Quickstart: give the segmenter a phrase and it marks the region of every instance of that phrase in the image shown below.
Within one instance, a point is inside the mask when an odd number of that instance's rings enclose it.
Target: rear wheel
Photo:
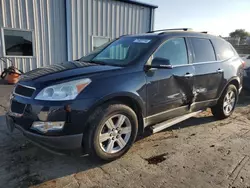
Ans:
[[[238,97],[238,93],[237,88],[233,85],[229,85],[225,91],[224,91],[217,104],[217,105],[211,108],[212,112],[215,117],[219,119],[223,119],[229,117],[233,112],[235,108]]]
[[[109,103],[111,104],[106,104],[97,109],[90,118],[89,126],[90,126],[89,134],[87,135],[87,139],[88,151],[91,156],[104,160],[109,161],[116,159],[120,157],[127,152],[134,142],[137,135],[138,128],[138,124],[137,117],[134,111],[129,107],[125,105],[121,104],[115,104]]]

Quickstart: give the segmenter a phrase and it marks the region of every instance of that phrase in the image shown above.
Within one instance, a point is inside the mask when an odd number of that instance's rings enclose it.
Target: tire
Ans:
[[[224,119],[229,117],[233,112],[235,108],[238,98],[238,91],[234,84],[233,86],[231,83],[225,90],[218,101],[218,102],[215,106],[211,108],[212,114],[218,119]],[[230,101],[228,99],[229,95],[231,96],[232,92],[234,96],[234,101],[232,97],[231,102],[227,102],[227,104],[226,105],[226,101]],[[229,109],[229,105],[230,103],[231,107]]]
[[[136,138],[138,130],[138,122],[137,117],[134,111],[129,107],[123,104],[119,104],[112,102],[114,103],[108,103],[103,105],[95,110],[94,112],[90,117],[88,122],[90,127],[86,139],[87,144],[85,144],[87,151],[91,157],[91,158],[104,160],[107,161],[111,161],[119,158],[127,152],[133,144]],[[119,120],[121,120],[119,124]]]

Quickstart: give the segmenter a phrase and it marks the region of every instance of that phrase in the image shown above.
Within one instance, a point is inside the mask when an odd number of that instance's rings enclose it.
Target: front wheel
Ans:
[[[125,105],[121,104],[117,104],[109,103],[111,104],[106,104],[100,107],[94,112],[90,118],[89,126],[90,126],[89,132],[87,136],[87,140],[88,150],[89,154],[95,158],[98,158],[103,160],[110,161],[116,159],[120,157],[127,152],[134,142],[136,138],[138,129],[138,124],[137,117],[134,111],[129,107]]]
[[[215,117],[219,119],[223,119],[229,117],[233,112],[235,108],[238,97],[238,93],[237,88],[233,85],[229,85],[225,91],[224,91],[222,95],[218,101],[217,105],[211,108],[212,112]]]

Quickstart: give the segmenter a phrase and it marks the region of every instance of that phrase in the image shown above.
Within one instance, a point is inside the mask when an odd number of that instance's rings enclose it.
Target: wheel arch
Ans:
[[[114,94],[106,96],[102,98],[92,106],[88,113],[90,116],[98,106],[104,105],[106,103],[114,102],[123,104],[128,106],[136,113],[138,121],[138,134],[139,134],[143,133],[144,129],[144,118],[146,114],[146,110],[144,101],[138,96],[136,94],[130,93],[121,93],[117,94]],[[87,127],[86,127],[87,129],[89,128]]]
[[[240,79],[238,77],[234,77],[232,78],[231,78],[223,88],[220,93],[219,98],[221,97],[223,93],[227,88],[229,85],[233,84],[237,89],[238,91],[240,88]]]

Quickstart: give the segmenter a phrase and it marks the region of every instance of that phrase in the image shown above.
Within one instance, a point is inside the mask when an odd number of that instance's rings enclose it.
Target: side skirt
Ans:
[[[148,126],[163,122],[163,121],[170,120],[170,122],[173,118],[178,117],[195,112],[202,110],[204,110],[209,107],[213,106],[217,104],[218,99],[211,99],[213,100],[209,100],[200,102],[195,102],[191,104],[191,106],[188,105],[179,107],[174,109],[169,110],[156,114],[144,118],[144,128]]]
[[[194,116],[195,116],[201,112],[203,111],[201,110],[199,111],[190,113],[176,118],[160,123],[155,125],[151,127],[151,131],[152,133],[156,133],[163,130],[176,124],[181,122]]]

